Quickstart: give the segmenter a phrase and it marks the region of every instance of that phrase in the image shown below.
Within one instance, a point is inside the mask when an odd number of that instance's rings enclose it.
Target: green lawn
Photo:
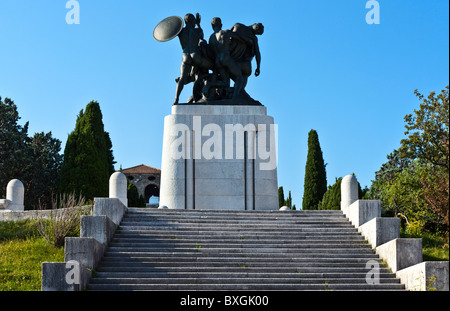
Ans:
[[[19,221],[17,222],[4,222],[0,223],[0,291],[39,291],[41,288],[41,265],[43,261],[54,262],[64,262],[64,249],[55,247],[49,244],[40,236],[35,227],[35,223],[31,221]]]
[[[449,240],[442,237],[436,236],[430,235],[432,236],[426,236],[422,237],[423,249],[423,261],[449,261]]]

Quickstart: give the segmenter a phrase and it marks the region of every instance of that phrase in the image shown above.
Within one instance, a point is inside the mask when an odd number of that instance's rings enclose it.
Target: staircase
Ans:
[[[166,210],[129,208],[123,219],[89,285],[88,290],[286,290],[405,290],[404,286],[381,262],[370,246],[340,211],[226,211]],[[367,284],[366,277],[369,271],[379,272],[379,284]],[[373,270],[374,266],[365,266],[371,260],[379,263],[379,269]]]

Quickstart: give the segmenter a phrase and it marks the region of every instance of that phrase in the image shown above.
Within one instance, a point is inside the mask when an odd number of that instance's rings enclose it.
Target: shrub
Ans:
[[[52,203],[53,209],[49,219],[42,217],[39,218],[37,222],[38,231],[47,242],[57,247],[63,246],[65,238],[71,236],[79,236],[80,230],[80,221],[82,215],[87,215],[91,213],[91,207],[85,205],[85,199],[81,195],[77,197],[75,194],[62,194],[58,197],[53,199]]]
[[[319,211],[320,210],[340,210],[341,194],[341,186],[342,178],[336,178],[336,182],[332,186],[328,186],[328,188],[318,206]]]

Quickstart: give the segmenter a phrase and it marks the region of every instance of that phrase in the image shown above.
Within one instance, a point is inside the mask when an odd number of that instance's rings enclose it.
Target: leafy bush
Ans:
[[[146,207],[146,205],[145,198],[141,195],[140,195],[136,186],[127,180],[127,191],[128,205],[134,207]]]
[[[334,184],[329,186],[322,199],[319,203],[318,208],[320,210],[340,210],[341,206],[340,207],[341,201],[341,189],[342,177],[337,178]],[[368,187],[362,189],[358,181],[358,199],[366,199],[365,196],[368,190]]]
[[[337,179],[336,177],[336,182],[332,186],[328,186],[328,188],[318,206],[319,211],[320,210],[339,210],[340,208],[341,194],[341,186],[342,178]]]

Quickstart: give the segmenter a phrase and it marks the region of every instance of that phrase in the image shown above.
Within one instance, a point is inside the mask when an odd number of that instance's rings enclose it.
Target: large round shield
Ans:
[[[172,16],[167,18],[166,18],[159,23],[155,28],[153,32],[153,36],[157,41],[164,42],[168,41],[174,38],[180,33],[183,28],[184,23],[182,18],[177,16]]]

